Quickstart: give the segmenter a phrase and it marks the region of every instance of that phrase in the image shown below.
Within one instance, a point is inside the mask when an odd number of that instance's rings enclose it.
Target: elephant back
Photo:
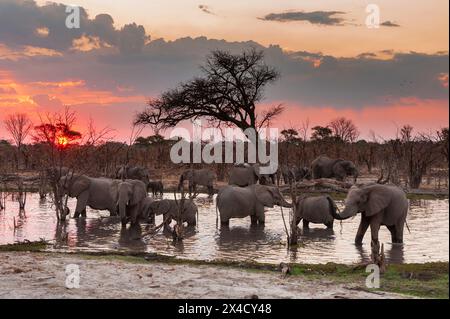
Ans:
[[[247,165],[248,166],[235,166],[231,169],[229,181],[229,185],[236,185],[242,187],[248,186],[251,185],[256,184],[259,179],[259,168],[260,167]]]
[[[331,207],[328,196],[312,196],[304,199],[303,201],[302,208],[301,212],[304,219],[310,222],[315,223],[325,223],[332,222],[333,218],[330,212],[330,207]]]

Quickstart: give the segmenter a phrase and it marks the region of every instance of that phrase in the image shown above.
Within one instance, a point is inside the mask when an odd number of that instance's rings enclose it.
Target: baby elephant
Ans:
[[[151,191],[153,195],[153,196],[157,196],[158,194],[161,196],[163,195],[164,187],[162,182],[160,181],[150,181],[148,185],[148,190],[152,190]]]
[[[303,228],[309,228],[309,223],[325,224],[329,229],[333,229],[334,217],[333,217],[336,213],[336,205],[333,200],[330,196],[314,196],[310,197],[301,197],[297,200],[296,205],[296,224],[298,225],[303,218]]]
[[[165,200],[153,201],[148,201],[147,205],[144,205],[144,210],[142,213],[143,217],[147,219],[150,222],[154,222],[155,216],[162,214],[166,225],[170,225],[170,224],[173,219],[176,220],[179,213],[179,206],[182,200],[174,201],[176,200],[163,199]],[[190,226],[195,226],[197,222],[198,209],[195,203],[190,199],[186,199],[188,200],[184,200],[183,207],[181,214],[182,223],[186,222]]]

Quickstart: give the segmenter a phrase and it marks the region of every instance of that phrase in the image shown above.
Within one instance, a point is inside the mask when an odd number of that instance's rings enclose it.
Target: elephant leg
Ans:
[[[197,225],[197,221],[195,215],[194,217],[189,219],[187,222],[188,226],[195,226]]]
[[[117,216],[117,209],[113,208],[111,208],[109,209],[110,217],[115,216]]]
[[[395,225],[390,225],[392,226],[386,226],[390,232],[391,234],[391,239],[392,243],[396,243],[397,242],[397,238],[396,227]]]
[[[250,216],[251,220],[251,224],[253,225],[257,224],[258,220],[258,219],[256,215],[252,215]]]
[[[403,243],[404,222],[402,222],[395,225],[396,233],[396,242],[394,243],[401,244]]]
[[[227,220],[221,220],[221,226],[224,227],[229,227],[229,219]]]
[[[378,215],[372,217],[370,221],[371,237],[371,244],[372,256],[374,259],[374,256],[378,256],[380,248],[380,245],[378,237],[379,231],[381,224],[381,220],[382,214],[378,214]]]
[[[172,220],[172,216],[167,214],[164,214],[163,217],[164,221],[164,225],[167,226],[169,226],[171,224]]]
[[[134,206],[130,208],[130,216],[131,224],[132,226],[138,224],[138,216],[139,208],[138,206]]]
[[[325,226],[329,229],[333,229],[334,224],[334,220],[330,221],[332,222],[326,223],[325,222]]]
[[[362,245],[362,242],[365,234],[370,224],[370,220],[366,217],[367,216],[361,215],[361,219],[360,223],[355,239],[355,244],[358,245]]]
[[[212,197],[214,193],[213,188],[213,186],[209,185],[208,187],[208,191],[209,197]]]
[[[73,218],[79,218],[81,214],[84,218],[86,215],[86,208],[89,195],[88,192],[83,192],[77,199],[77,203]]]
[[[296,221],[296,226],[298,226],[302,219],[303,218],[297,218]]]

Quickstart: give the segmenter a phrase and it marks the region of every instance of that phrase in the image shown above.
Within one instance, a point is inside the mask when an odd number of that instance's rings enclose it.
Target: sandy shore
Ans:
[[[256,295],[260,298],[377,298],[406,298],[401,295],[379,292],[370,292],[354,289],[354,285],[337,284],[330,281],[306,279],[300,276],[283,278],[277,273],[251,271],[214,266],[201,266],[181,264],[147,263],[135,263],[127,261],[86,258],[84,256],[43,253],[0,252],[0,298],[161,298],[181,298],[185,299],[208,298],[248,298],[252,295]],[[70,264],[78,265],[80,272],[80,289],[66,289],[66,267]]]

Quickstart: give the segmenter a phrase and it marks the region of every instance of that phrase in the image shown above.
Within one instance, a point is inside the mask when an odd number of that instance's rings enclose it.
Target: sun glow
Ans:
[[[69,141],[68,137],[64,136],[58,136],[56,139],[56,143],[55,143],[58,148],[66,148],[68,146],[69,142]]]

